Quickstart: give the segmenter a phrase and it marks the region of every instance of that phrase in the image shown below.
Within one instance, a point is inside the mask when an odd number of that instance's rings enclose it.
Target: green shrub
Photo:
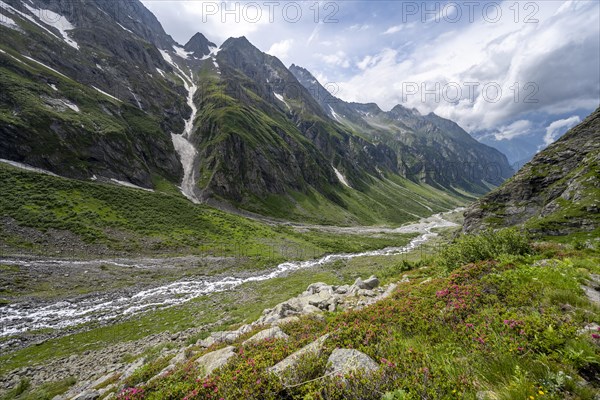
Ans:
[[[529,254],[531,250],[530,240],[527,234],[514,228],[510,228],[496,231],[488,230],[477,235],[464,235],[460,237],[453,243],[447,246],[441,251],[436,260],[436,264],[450,271],[466,264],[481,261],[494,259],[504,255],[522,255]]]

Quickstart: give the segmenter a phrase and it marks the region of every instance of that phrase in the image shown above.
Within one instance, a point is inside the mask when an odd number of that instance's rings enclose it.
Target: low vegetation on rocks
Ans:
[[[526,245],[511,232],[500,232],[497,238],[505,238],[510,245],[498,247],[493,235],[485,234],[450,245],[442,254],[458,253],[453,260],[461,265],[451,271],[433,259],[423,267],[406,272],[404,278],[387,297],[366,307],[332,312],[320,311],[277,322],[281,330],[277,335],[261,334],[262,340],[246,340],[270,327],[257,325],[227,342],[214,341],[207,349],[195,344],[187,350],[188,358],[163,375],[120,391],[116,396],[120,399],[440,399],[456,398],[479,399],[597,399],[600,374],[600,313],[592,292],[598,283],[589,280],[600,272],[598,248],[575,249],[577,246],[546,242]],[[206,376],[201,358],[225,347],[228,359]],[[477,256],[472,249],[473,243],[479,243],[478,248],[495,248],[492,260],[484,250]],[[308,292],[320,286],[311,285],[304,296],[315,296]],[[429,277],[424,280],[422,271],[428,271]],[[144,370],[163,368],[145,366]],[[285,363],[285,368],[273,367]]]

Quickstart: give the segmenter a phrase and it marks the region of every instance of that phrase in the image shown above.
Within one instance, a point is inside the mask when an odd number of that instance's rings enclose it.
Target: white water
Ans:
[[[200,201],[195,193],[196,181],[194,165],[198,153],[195,147],[189,139],[193,130],[193,125],[198,111],[193,99],[198,88],[193,79],[193,74],[186,75],[166,51],[160,50],[163,57],[168,63],[172,65],[176,72],[182,80],[185,88],[188,92],[187,102],[192,111],[189,119],[185,120],[184,132],[179,135],[171,133],[171,135],[174,147],[180,158],[184,172],[181,188],[181,193],[194,203],[198,204]]]
[[[143,110],[143,108],[140,101],[138,97],[133,91],[131,88],[128,88],[130,92],[134,98],[137,104],[139,109],[142,110]]]
[[[290,272],[319,266],[337,261],[368,256],[389,256],[403,254],[415,249],[438,234],[431,231],[436,228],[455,226],[456,224],[443,219],[442,215],[438,214],[413,224],[402,227],[401,232],[421,234],[405,246],[350,254],[335,254],[308,261],[293,261],[281,263],[272,270],[264,273],[243,278],[232,276],[213,279],[186,279],[118,298],[114,298],[110,295],[101,295],[92,298],[67,300],[44,305],[33,305],[13,304],[0,308],[0,336],[18,335],[30,330],[46,328],[58,329],[77,325],[91,321],[108,321],[123,316],[130,316],[150,309],[163,308],[184,303],[200,296],[233,289],[245,283],[263,281],[275,278]],[[150,268],[156,260],[140,260],[140,264],[124,264],[117,262],[112,263],[123,267]],[[47,260],[37,262],[82,265],[96,261],[71,261]],[[30,264],[36,261],[20,262],[12,260],[0,260],[1,263]]]
[[[341,172],[334,167],[333,168],[333,164],[332,167],[339,181],[343,184],[348,187],[351,187],[346,179],[341,173]]]

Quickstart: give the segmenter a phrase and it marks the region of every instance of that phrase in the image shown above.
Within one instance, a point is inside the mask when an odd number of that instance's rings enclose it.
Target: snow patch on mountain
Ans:
[[[8,28],[16,30],[20,30],[20,28],[18,24],[12,19],[7,16],[3,15],[0,14],[0,25],[4,26]]]
[[[50,10],[44,9],[37,9],[26,4],[25,5],[30,12],[38,17],[41,22],[49,26],[51,26],[59,31],[63,39],[67,44],[76,49],[79,50],[79,46],[77,42],[72,39],[67,32],[76,28],[67,20],[67,18]]]
[[[23,163],[17,162],[11,160],[3,159],[0,158],[0,162],[3,163],[10,165],[17,168],[25,170],[44,174],[53,176],[58,177],[58,175],[46,170],[28,165]]]
[[[116,22],[118,26],[122,28],[124,30],[133,34],[135,33],[133,32],[122,25],[120,23]]]
[[[201,203],[195,193],[196,181],[194,165],[198,154],[196,148],[189,139],[193,130],[193,125],[198,111],[194,101],[194,96],[198,88],[194,82],[192,73],[187,74],[175,63],[170,55],[164,50],[159,50],[165,60],[171,65],[182,80],[185,88],[188,92],[187,102],[192,111],[189,119],[185,120],[184,132],[180,135],[171,133],[171,135],[174,147],[180,158],[180,161],[184,170],[184,176],[180,187],[182,194],[195,204]]]
[[[132,183],[111,178],[110,181],[119,185],[131,188],[138,189],[151,192],[154,192],[154,190],[146,188],[141,187]]]
[[[58,71],[41,62],[34,59],[28,56],[22,55],[20,56],[22,56],[29,60],[34,62],[56,73],[64,77],[65,78],[70,79],[70,78]]]
[[[91,87],[93,88],[97,91],[104,95],[109,97],[117,101],[122,102],[121,100],[109,94],[98,88],[94,86]]]
[[[174,44],[173,49],[179,57],[180,57],[184,59],[190,59],[191,55],[194,53],[185,51],[185,49]]]
[[[341,172],[332,165],[332,167],[339,181],[344,185],[350,188],[352,188],[351,187],[346,179],[341,173]]]
[[[8,11],[14,14],[18,15],[24,19],[28,20],[55,38],[61,40],[58,36],[56,36],[53,32],[43,25],[38,22],[34,17],[28,14],[22,12],[16,9],[4,2],[0,0],[0,8],[4,9],[4,11]]]
[[[332,116],[336,121],[341,122],[341,121],[338,115],[331,106],[330,104],[329,107]]]
[[[284,95],[279,94],[275,92],[273,92],[274,96],[280,101],[284,103],[291,112],[291,108],[290,106],[285,100],[283,96]]]

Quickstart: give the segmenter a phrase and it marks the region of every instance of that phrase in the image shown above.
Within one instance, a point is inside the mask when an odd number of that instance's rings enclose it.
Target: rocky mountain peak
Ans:
[[[245,36],[240,36],[242,37],[231,37],[226,40],[221,47],[224,49],[233,48],[241,49],[245,49],[258,50]]]
[[[211,48],[217,47],[216,44],[208,40],[202,33],[198,32],[185,44],[184,49],[186,51],[193,54],[196,57],[202,57],[207,55],[211,53]]]
[[[398,117],[407,118],[421,117],[421,115],[419,111],[415,108],[410,109],[399,104],[390,110],[391,114]]]

